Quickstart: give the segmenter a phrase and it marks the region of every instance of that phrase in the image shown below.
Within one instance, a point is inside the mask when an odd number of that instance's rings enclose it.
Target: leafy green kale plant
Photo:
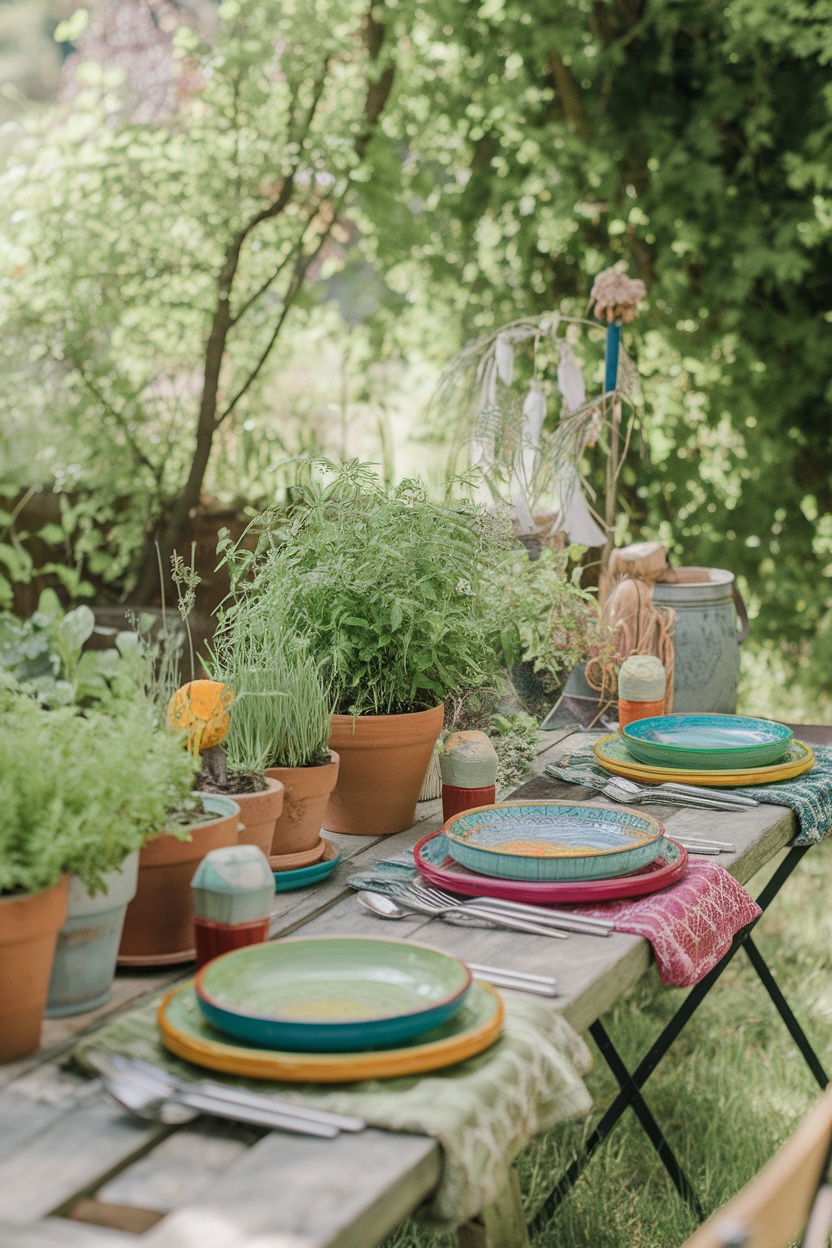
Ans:
[[[295,506],[288,515],[275,511],[260,518],[256,553],[240,548],[228,555],[238,596],[227,623],[257,633],[294,631],[308,641],[310,652],[331,690],[336,713],[380,715],[419,711],[436,705],[454,690],[487,683],[500,666],[499,631],[493,613],[492,581],[502,575],[511,543],[505,527],[486,510],[466,500],[447,498],[442,504],[431,501],[421,483],[410,479],[388,490],[368,468],[354,461],[342,466],[322,465],[331,477],[329,484],[297,486]]]
[[[0,614],[0,684],[31,697],[47,707],[74,705],[86,707],[102,704],[137,693],[137,674],[133,654],[136,639],[127,632],[117,635],[115,648],[84,651],[83,647],[92,634],[95,622],[93,612],[85,604],[65,613],[54,590],[46,588],[40,595],[37,611],[24,622],[9,613]]]
[[[101,888],[104,874],[119,867],[128,853],[140,848],[154,834],[169,829],[171,813],[189,805],[195,763],[174,736],[156,727],[146,705],[124,703],[116,715],[91,711],[82,716],[70,708],[45,709],[26,697],[5,694],[0,703],[0,894],[37,892],[55,885],[63,872],[76,873],[91,892]]]

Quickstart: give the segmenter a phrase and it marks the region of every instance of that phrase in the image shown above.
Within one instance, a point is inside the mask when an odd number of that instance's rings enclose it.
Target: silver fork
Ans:
[[[454,916],[466,916],[484,919],[500,927],[561,939],[567,939],[566,933],[541,922],[533,922],[528,919],[502,914],[481,907],[468,907],[458,902],[452,904],[440,903],[423,896],[411,885],[389,887],[386,891],[391,897],[406,908],[437,917]]]
[[[614,925],[612,921],[585,916],[494,898],[477,898],[461,902],[450,894],[434,887],[414,882],[407,887],[413,892],[440,905],[454,904],[466,911],[476,908],[495,912],[500,915],[513,915],[578,933],[607,936],[612,932]]]

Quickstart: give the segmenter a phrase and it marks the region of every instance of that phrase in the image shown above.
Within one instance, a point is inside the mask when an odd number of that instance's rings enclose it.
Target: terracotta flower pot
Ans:
[[[312,851],[319,845],[325,810],[339,775],[340,756],[331,750],[331,761],[322,765],[297,768],[274,767],[266,770],[266,777],[281,781],[285,790],[285,799],[282,813],[278,816],[271,848],[271,855],[283,857]]]
[[[408,829],[414,821],[417,801],[443,722],[445,707],[441,704],[429,710],[407,714],[383,716],[363,716],[333,715],[330,744],[342,756],[339,778],[324,815],[324,828],[331,831],[359,835],[384,835]]]
[[[266,855],[270,854],[275,831],[275,825],[283,810],[285,795],[284,785],[280,781],[267,775],[266,780],[268,790],[249,794],[235,794],[233,798],[240,808],[240,829],[238,833],[238,844],[254,844]]]
[[[202,799],[205,809],[217,815],[215,819],[188,827],[189,839],[185,842],[164,831],[149,841],[140,853],[138,891],[128,906],[118,957],[118,966],[157,966],[191,961],[195,956],[194,917],[190,884],[198,863],[211,850],[237,844],[239,808],[236,802],[224,796],[203,794]]]
[[[55,887],[39,893],[14,895],[0,898],[0,1064],[23,1057],[37,1049],[40,1043],[41,1027],[58,933],[66,917],[68,889],[68,879],[65,875]]]

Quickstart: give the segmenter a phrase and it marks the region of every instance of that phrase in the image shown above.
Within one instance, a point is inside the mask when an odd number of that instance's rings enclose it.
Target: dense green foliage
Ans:
[[[258,521],[259,536],[256,556],[241,546],[233,557],[239,597],[230,618],[240,629],[295,631],[305,640],[331,691],[337,713],[389,714],[427,709],[442,701],[451,691],[487,684],[497,671],[498,627],[493,605],[493,581],[508,557],[508,538],[502,526],[481,507],[460,499],[434,504],[418,482],[408,480],[388,492],[371,472],[353,461],[336,470],[328,484],[297,487],[293,511],[268,513]]]
[[[195,764],[176,738],[156,727],[145,706],[124,704],[117,716],[93,712],[81,716],[69,709],[44,710],[29,698],[4,696],[0,729],[0,894],[16,891],[37,892],[55,885],[64,871],[77,874],[88,888],[95,890],[106,872],[118,868],[127,854],[141,847],[148,837],[167,828],[170,812],[188,804]]]
[[[307,277],[360,328],[363,358],[446,360],[463,340],[510,319],[563,306],[582,314],[592,275],[618,260],[647,283],[649,306],[626,336],[646,381],[642,457],[632,455],[621,482],[625,507],[618,536],[662,536],[677,560],[729,565],[751,589],[754,638],[781,639],[792,660],[822,659],[832,643],[828,570],[832,553],[828,340],[831,308],[832,174],[825,156],[832,137],[829,1],[711,0],[584,0],[554,8],[540,0],[494,0],[475,8],[446,1],[383,3],[365,11],[353,0],[273,7],[258,0],[224,0],[214,43],[178,31],[179,115],[140,125],[119,110],[117,74],[89,67],[65,119],[19,146],[4,184],[6,260],[0,281],[6,375],[4,425],[13,438],[56,421],[73,432],[53,467],[57,483],[95,486],[66,521],[77,554],[120,589],[155,575],[147,536],[188,512],[217,437],[258,427],[276,357],[269,353],[291,307],[312,310]],[[438,432],[456,429],[456,412],[444,410]],[[597,485],[602,465],[589,456],[586,467]],[[215,454],[214,482],[229,483]],[[282,405],[270,424],[286,430]]]
[[[746,578],[754,599],[753,637],[784,638],[794,653],[830,608],[828,574],[832,529],[832,418],[828,360],[832,294],[832,173],[825,156],[832,140],[832,27],[828,2],[735,0],[721,7],[701,0],[627,4],[617,0],[561,6],[500,0],[460,17],[443,7],[452,36],[427,47],[434,82],[429,127],[445,129],[448,171],[431,202],[431,240],[422,248],[440,292],[451,273],[458,282],[449,296],[470,333],[523,312],[548,309],[568,295],[582,311],[591,274],[618,258],[647,282],[650,306],[629,338],[638,351],[648,404],[643,457],[624,474],[630,533],[666,538],[677,560],[729,566]]]

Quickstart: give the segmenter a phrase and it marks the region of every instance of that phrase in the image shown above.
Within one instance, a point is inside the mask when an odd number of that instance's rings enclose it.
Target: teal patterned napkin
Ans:
[[[814,747],[815,765],[811,770],[792,780],[755,786],[719,789],[713,792],[733,792],[753,798],[762,803],[790,807],[796,814],[799,831],[793,845],[804,846],[814,844],[825,838],[832,830],[832,747]],[[567,782],[599,790],[610,781],[610,774],[598,765],[591,748],[573,752],[563,757],[560,763],[549,764],[546,769],[547,773]]]

